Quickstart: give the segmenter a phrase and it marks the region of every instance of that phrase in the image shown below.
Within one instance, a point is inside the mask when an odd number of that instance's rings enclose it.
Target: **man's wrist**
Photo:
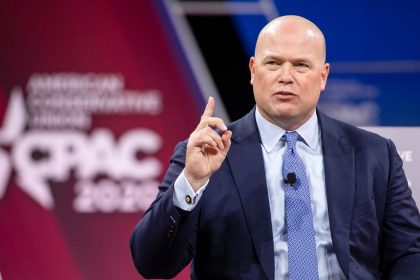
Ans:
[[[184,170],[184,175],[191,187],[194,191],[195,192],[196,192],[205,185],[209,178],[208,177],[199,179],[195,178],[189,174],[187,170]]]
[[[174,184],[174,192],[173,201],[175,206],[185,211],[192,211],[195,207],[200,199],[209,181],[208,179],[202,187],[195,191],[192,187],[185,175],[185,169],[177,178]]]

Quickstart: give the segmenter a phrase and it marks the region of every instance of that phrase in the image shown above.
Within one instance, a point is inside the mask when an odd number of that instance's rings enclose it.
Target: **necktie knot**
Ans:
[[[286,140],[288,149],[292,149],[295,150],[296,144],[297,138],[298,140],[299,134],[295,131],[291,131],[293,132],[286,132],[283,136]]]

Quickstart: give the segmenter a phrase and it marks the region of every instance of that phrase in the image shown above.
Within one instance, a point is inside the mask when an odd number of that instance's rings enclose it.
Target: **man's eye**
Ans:
[[[305,72],[309,70],[310,68],[308,64],[302,63],[297,63],[295,66],[298,72]]]
[[[271,61],[267,61],[265,67],[269,70],[276,70],[280,67],[281,63],[277,61],[273,60],[269,60]]]

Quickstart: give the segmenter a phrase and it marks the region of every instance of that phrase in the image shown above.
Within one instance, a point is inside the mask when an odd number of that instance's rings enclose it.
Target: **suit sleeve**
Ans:
[[[169,168],[159,188],[159,192],[156,198],[144,215],[142,219],[136,226],[131,236],[130,245],[131,252],[134,263],[139,273],[146,278],[172,278],[184,268],[191,260],[194,254],[196,236],[197,220],[200,204],[195,207],[193,211],[184,211],[174,206],[173,201],[174,187],[174,183],[176,179],[183,170],[185,162],[186,144],[185,141],[178,144],[171,159]]]
[[[402,167],[402,161],[393,142],[388,139],[388,147],[390,163],[390,168],[384,216],[383,233],[383,253],[384,260],[383,264],[384,270],[390,272],[386,279],[419,279],[420,275],[420,216],[414,200]]]

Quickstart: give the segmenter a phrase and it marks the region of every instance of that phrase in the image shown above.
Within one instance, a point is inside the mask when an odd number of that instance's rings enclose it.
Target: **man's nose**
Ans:
[[[279,83],[288,84],[293,82],[292,69],[293,66],[289,63],[283,63],[279,69],[278,72],[278,81]]]

